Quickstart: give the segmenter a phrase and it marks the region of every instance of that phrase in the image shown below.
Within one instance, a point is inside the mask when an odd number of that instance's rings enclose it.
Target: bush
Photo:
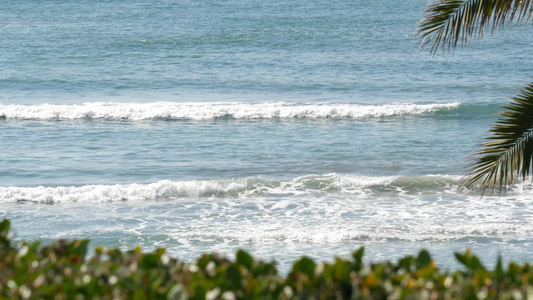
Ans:
[[[42,246],[37,242],[14,248],[9,235],[10,224],[8,220],[0,222],[0,299],[216,299],[525,299],[533,297],[533,273],[529,264],[519,265],[512,263],[504,270],[500,257],[494,270],[490,271],[483,267],[479,259],[468,250],[463,254],[456,254],[456,258],[465,268],[456,272],[441,271],[435,264],[428,253],[423,250],[416,257],[410,256],[400,259],[397,263],[387,262],[365,265],[362,260],[364,252],[363,247],[353,253],[350,260],[335,258],[333,263],[316,264],[311,258],[303,257],[296,261],[287,276],[279,276],[274,263],[260,261],[243,251],[238,251],[234,262],[217,254],[202,254],[194,264],[187,264],[166,255],[164,249],[158,249],[150,253],[142,253],[140,248],[125,252],[115,249],[96,248],[94,256],[87,258],[88,240],[65,241],[59,240],[48,246]]]

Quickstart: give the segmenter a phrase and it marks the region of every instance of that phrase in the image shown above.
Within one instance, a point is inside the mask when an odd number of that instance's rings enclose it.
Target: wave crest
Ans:
[[[348,119],[375,118],[410,115],[416,115],[434,112],[441,110],[450,110],[459,107],[460,103],[436,104],[415,104],[403,103],[379,105],[339,104],[314,103],[298,104],[282,102],[272,103],[253,104],[224,102],[214,103],[198,103],[194,102],[186,103],[164,102],[142,103],[89,102],[88,103],[69,105],[54,105],[50,104],[32,105],[0,105],[0,118],[6,119],[25,120],[153,120],[161,119],[166,120],[193,120],[197,121],[223,119],[247,120],[274,119]]]
[[[245,198],[261,196],[306,195],[318,194],[361,195],[361,196],[387,194],[406,194],[460,192],[463,179],[459,176],[449,176],[433,175],[414,177],[391,176],[381,177],[374,177],[339,174],[326,174],[324,175],[309,175],[287,180],[266,179],[258,177],[227,179],[177,181],[164,180],[148,184],[98,185],[47,187],[0,187],[0,203],[30,202],[39,203],[101,202],[128,201],[151,201],[187,198]]]

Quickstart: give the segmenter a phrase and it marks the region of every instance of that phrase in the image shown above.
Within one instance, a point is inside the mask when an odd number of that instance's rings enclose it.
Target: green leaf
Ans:
[[[463,255],[459,253],[455,253],[455,256],[458,261],[466,267],[468,268],[468,261],[466,255]]]
[[[0,221],[0,237],[7,238],[10,228],[10,222],[8,219],[4,219],[1,223]]]
[[[497,280],[500,280],[503,276],[504,274],[502,262],[502,258],[501,255],[499,255],[497,261],[494,272],[494,275]]]
[[[194,297],[188,297],[191,299],[203,300],[207,298],[206,297],[207,292],[205,288],[201,286],[197,286],[195,289],[195,292]]]
[[[233,289],[237,289],[241,287],[242,285],[242,277],[237,267],[233,265],[230,265],[227,270],[226,273],[226,277],[231,284],[231,285]]]
[[[293,271],[298,272],[300,272],[306,274],[309,278],[313,277],[316,266],[316,264],[313,260],[309,258],[304,256],[300,260],[296,261],[293,267]]]
[[[352,253],[352,256],[354,260],[355,264],[355,271],[359,271],[362,267],[363,263],[362,264],[362,260],[364,253],[365,248],[364,247],[360,247],[358,250]]]
[[[90,240],[84,239],[86,240],[78,240],[73,242],[71,251],[81,257],[85,257],[85,256],[87,253],[87,251]]]
[[[428,267],[432,260],[430,254],[425,250],[421,250],[416,260],[416,264],[418,269],[424,268]]]
[[[6,249],[11,248],[11,243],[9,235],[10,226],[10,222],[8,219],[4,219],[0,224],[0,249]]]
[[[357,251],[352,253],[352,256],[353,258],[356,262],[361,264],[365,249],[364,247],[360,247]]]
[[[455,48],[458,44],[464,45],[474,35],[482,37],[485,30],[490,29],[493,31],[515,21],[519,23],[526,22],[532,13],[532,0],[434,0],[427,6],[422,19],[419,23],[417,34],[422,40],[422,47],[431,46],[431,52],[434,53],[440,48],[445,49]]]
[[[471,266],[472,270],[486,270],[482,264],[480,260],[477,256],[472,256],[471,261]]]
[[[532,165],[533,155],[533,83],[529,83],[513,100],[506,108],[507,110],[498,121],[491,129],[492,135],[487,138],[488,142],[484,143],[484,148],[476,153],[476,158],[472,165],[471,177],[467,180],[466,185],[471,185],[479,181],[484,193],[487,188],[491,188],[493,190],[504,191],[507,186],[515,182],[518,177],[524,179],[529,175],[533,173]]]
[[[251,255],[246,252],[242,250],[238,250],[236,254],[236,262],[241,265],[242,265],[248,269],[249,270],[252,268],[254,260],[253,259]]]
[[[411,256],[407,256],[407,257],[400,259],[398,263],[399,267],[407,271],[411,270],[411,267],[415,265],[415,261],[413,257]]]
[[[456,259],[461,263],[470,271],[486,270],[477,256],[471,254],[470,249],[467,249],[467,250],[463,256],[463,254],[455,253]]]
[[[336,259],[335,257],[335,262],[331,267],[332,272],[333,270],[334,280],[338,281],[343,280],[349,280],[350,272],[350,263],[345,260],[341,259],[337,257]]]
[[[148,253],[149,254],[144,254],[140,262],[139,266],[143,269],[149,269],[154,268],[158,266],[158,262],[159,258],[156,254]]]
[[[142,289],[137,289],[134,294],[133,300],[134,299],[135,300],[143,300],[147,299],[146,295]]]

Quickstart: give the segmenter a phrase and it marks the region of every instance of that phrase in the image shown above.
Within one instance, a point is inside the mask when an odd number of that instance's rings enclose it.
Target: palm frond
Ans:
[[[501,117],[491,129],[491,136],[487,137],[487,142],[483,144],[483,149],[475,153],[477,159],[472,163],[470,177],[465,185],[470,185],[476,182],[480,182],[483,189],[483,194],[489,186],[493,192],[497,189],[500,191],[515,181],[516,177],[520,177],[524,180],[527,175],[533,173],[532,165],[533,155],[533,83],[530,83],[514,98],[509,105],[505,107],[507,111],[503,113]]]
[[[533,0],[435,0],[428,5],[421,20],[418,25],[417,34],[422,40],[422,48],[431,45],[431,53],[435,53],[439,48],[446,49],[454,48],[459,44],[464,45],[474,34],[482,37],[485,30],[491,28],[493,31],[498,28],[515,21],[519,22],[528,20],[533,12]]]

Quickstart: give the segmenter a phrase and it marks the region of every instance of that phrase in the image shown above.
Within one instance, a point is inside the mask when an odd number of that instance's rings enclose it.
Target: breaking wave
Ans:
[[[0,105],[0,118],[8,120],[12,119],[17,120],[132,120],[136,121],[145,120],[190,120],[199,121],[223,119],[248,120],[273,119],[347,119],[378,118],[396,116],[417,115],[435,112],[443,110],[447,111],[458,108],[460,103],[456,102],[444,104],[417,104],[403,103],[379,105],[340,104],[314,103],[298,104],[284,102],[253,104],[225,102],[211,103],[192,102],[188,103],[163,102],[143,103],[93,102],[88,102],[83,104],[65,105],[42,104],[38,105]]]
[[[309,175],[295,178],[291,180],[279,180],[256,177],[229,179],[177,181],[164,180],[147,184],[128,184],[45,187],[0,187],[0,203],[30,202],[39,203],[101,202],[126,201],[146,201],[169,200],[183,198],[245,198],[261,196],[275,196],[316,194],[365,195],[396,194],[425,194],[451,192],[461,192],[463,179],[459,176],[443,175],[432,175],[413,177],[396,176],[374,177],[336,174],[327,174],[323,175]]]

